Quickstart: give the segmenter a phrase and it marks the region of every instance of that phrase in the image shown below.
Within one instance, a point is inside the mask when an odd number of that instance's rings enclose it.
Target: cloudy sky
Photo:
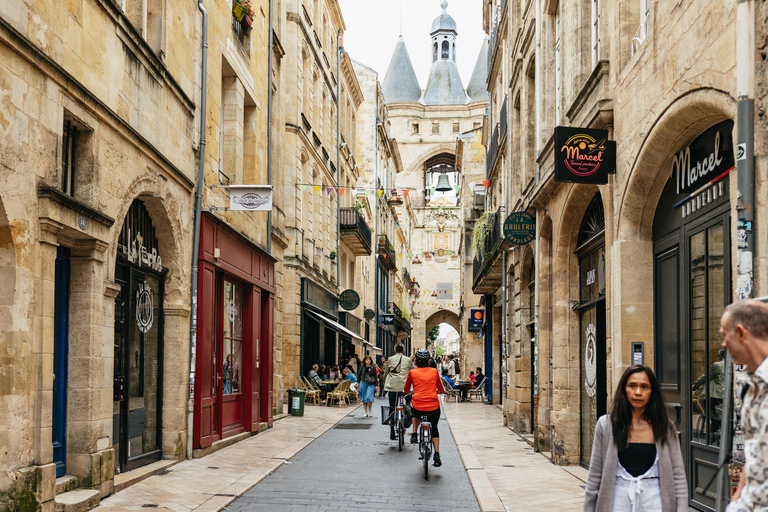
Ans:
[[[402,31],[407,48],[421,87],[425,87],[431,63],[430,38],[431,22],[441,13],[440,0],[339,0],[347,29],[344,38],[344,47],[352,58],[376,70],[379,74],[379,80],[383,82],[387,68],[399,36],[402,10]],[[467,87],[484,35],[482,28],[482,0],[449,0],[448,13],[456,20],[458,33],[457,42],[457,63],[463,85]]]

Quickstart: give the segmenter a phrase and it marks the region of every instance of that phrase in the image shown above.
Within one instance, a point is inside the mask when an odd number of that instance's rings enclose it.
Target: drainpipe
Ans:
[[[272,85],[273,69],[274,44],[273,25],[273,1],[269,0],[268,56],[267,93],[267,184],[272,186],[272,119],[273,89]],[[267,211],[267,242],[266,246],[268,254],[271,254],[272,222],[272,211]]]
[[[343,33],[341,29],[337,32],[337,105],[336,140],[336,172],[337,194],[337,225],[336,252],[337,256],[336,261],[336,267],[337,287],[341,287],[340,277],[341,273],[341,261],[340,244],[341,232],[340,225],[341,197],[339,192],[341,184],[340,178],[341,174],[340,154],[341,146],[340,124],[341,108],[341,88],[340,65],[341,58],[344,52],[343,45]]]
[[[737,90],[737,156],[736,163],[738,192],[737,197],[737,272],[736,295],[737,301],[753,297],[753,266],[755,246],[754,191],[755,172],[754,167],[754,113],[755,67],[754,59],[755,43],[755,0],[737,0],[736,86]],[[718,459],[719,467],[723,467],[731,450],[736,448],[732,446],[733,413],[731,392],[724,394],[723,417],[727,418],[729,427],[724,429]],[[724,471],[717,480],[717,492],[716,511],[721,512],[730,495],[729,481],[729,471]],[[729,353],[726,353],[725,366],[725,389],[731,391],[734,381],[732,360]]]
[[[206,144],[207,82],[208,13],[203,4],[204,0],[198,0],[198,8],[202,15],[201,97],[200,106],[200,132],[198,172],[195,196],[195,205],[191,289],[190,356],[190,367],[187,425],[187,457],[192,458],[193,445],[191,440],[193,429],[194,407],[194,392],[196,369],[196,342],[197,320],[198,280],[198,266],[202,205],[202,193],[204,185],[205,150]]]
[[[379,279],[378,256],[378,241],[379,207],[378,189],[379,153],[378,128],[379,122],[379,101],[378,78],[375,83],[376,108],[374,118],[374,136],[375,142],[374,173],[374,188],[373,192],[374,210],[374,228],[372,246],[373,244],[373,263],[374,285],[374,306],[375,316],[374,343],[378,348],[379,308]],[[382,357],[385,357],[382,341]]]

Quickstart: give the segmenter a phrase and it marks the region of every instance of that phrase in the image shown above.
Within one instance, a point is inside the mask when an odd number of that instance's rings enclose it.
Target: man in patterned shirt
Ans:
[[[726,512],[748,512],[768,510],[768,306],[754,300],[742,300],[726,307],[720,321],[720,332],[724,337],[722,346],[728,350],[735,364],[746,365],[749,376],[749,382],[744,397],[741,413],[744,441],[745,463],[739,486]]]

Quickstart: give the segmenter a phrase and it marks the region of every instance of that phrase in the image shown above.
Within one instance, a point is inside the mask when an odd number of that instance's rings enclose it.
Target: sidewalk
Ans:
[[[202,458],[182,461],[171,468],[104,499],[95,510],[105,512],[135,511],[145,508],[166,512],[217,512],[260,481],[334,425],[356,407],[331,407],[306,405],[303,417],[288,416],[274,423],[273,428]]]
[[[534,452],[532,447],[513,431],[503,425],[501,412],[497,407],[474,403],[444,402],[443,408],[463,462],[482,510],[487,512],[508,511],[541,511],[574,512],[583,510],[584,484],[588,471],[580,467],[562,467],[551,464],[545,456]]]

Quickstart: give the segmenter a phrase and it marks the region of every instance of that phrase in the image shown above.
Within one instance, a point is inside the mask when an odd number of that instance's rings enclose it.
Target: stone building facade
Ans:
[[[357,185],[357,202],[365,205],[365,214],[374,242],[373,256],[359,259],[361,275],[358,282],[363,287],[361,293],[366,299],[365,306],[370,318],[366,320],[366,340],[374,346],[366,346],[366,354],[387,357],[393,353],[395,343],[402,340],[409,349],[411,307],[409,299],[412,288],[405,283],[411,261],[406,258],[409,250],[407,203],[408,198],[394,188],[395,175],[403,168],[398,142],[391,136],[389,128],[390,120],[377,72],[361,63],[354,62],[354,68],[363,92],[364,100],[360,107],[357,129],[357,158],[360,168],[360,175]],[[385,323],[385,315],[392,315],[392,323]]]
[[[337,364],[344,349],[361,342],[359,332],[352,337],[338,327],[346,321],[339,314],[338,296],[355,273],[355,258],[370,253],[370,248],[343,237],[337,247],[337,209],[340,201],[344,219],[357,222],[357,211],[349,210],[354,202],[353,191],[360,172],[355,159],[357,112],[363,98],[350,57],[338,48],[345,23],[337,0],[319,1],[296,0],[285,3],[286,21],[282,43],[285,50],[281,81],[284,87],[280,97],[285,113],[284,158],[280,181],[285,213],[284,232],[288,242],[284,256],[282,282],[282,309],[283,338],[280,356],[283,380],[280,393],[293,386],[297,375],[306,375],[313,363]],[[340,166],[337,177],[336,115],[340,115]],[[362,318],[350,312],[352,323]],[[340,81],[340,97],[337,97],[337,81]]]
[[[718,358],[717,321],[724,306],[734,299],[737,270],[735,232],[737,219],[736,172],[732,172],[736,113],[736,6],[703,0],[689,3],[631,1],[576,3],[545,1],[528,3],[484,1],[484,20],[491,39],[488,88],[491,96],[489,156],[490,191],[489,210],[526,211],[536,217],[536,239],[529,245],[512,248],[498,243],[488,258],[502,261],[496,274],[507,272],[507,290],[487,290],[507,305],[502,336],[506,334],[509,373],[504,417],[517,431],[534,433],[536,447],[560,464],[588,464],[595,421],[609,407],[621,373],[637,359],[655,369],[681,436],[690,490],[690,505],[699,510],[714,510],[714,500],[701,492],[716,464],[720,432],[705,421],[715,405],[702,399],[693,384]],[[558,182],[554,177],[554,161],[560,150],[554,143],[555,126],[605,129],[617,146],[616,173],[597,185]],[[766,215],[763,187],[766,169],[765,119],[755,117],[756,226]],[[766,294],[766,234],[758,229],[753,232],[756,247],[753,296]],[[766,102],[765,63],[755,57],[756,112],[761,112]],[[688,153],[714,173],[703,180],[678,181],[685,175]],[[757,42],[766,38],[765,7],[757,2]]]
[[[276,357],[282,344],[281,333],[275,334],[278,288],[282,252],[288,244],[284,234],[284,198],[278,185],[273,196],[272,235],[268,231],[267,211],[234,211],[232,197],[240,187],[268,184],[267,138],[268,130],[268,89],[280,90],[282,48],[280,42],[283,13],[275,8],[273,28],[276,43],[274,52],[269,50],[269,1],[252,4],[253,20],[250,28],[238,22],[231,3],[215,4],[208,7],[208,46],[206,124],[206,149],[204,157],[203,209],[198,263],[197,322],[192,383],[194,399],[192,448],[195,456],[200,456],[253,434],[271,426],[274,408],[282,412],[282,393],[273,387],[282,380],[273,377]],[[278,96],[272,119],[272,169],[280,170],[282,155],[282,106]],[[273,76],[267,75],[270,57],[273,61]],[[281,174],[275,171],[273,182],[281,183]]]
[[[409,236],[411,248],[409,256],[412,260],[410,275],[419,283],[419,296],[412,299],[413,315],[411,322],[414,349],[426,347],[427,333],[435,326],[445,322],[462,334],[462,344],[466,341],[466,330],[460,323],[462,309],[461,290],[463,231],[465,198],[473,195],[467,192],[483,182],[469,182],[460,172],[456,157],[456,140],[464,134],[480,129],[488,102],[485,87],[485,51],[483,47],[468,86],[464,89],[456,64],[455,46],[458,35],[456,23],[447,11],[447,2],[442,2],[443,11],[432,24],[430,52],[433,58],[429,81],[425,90],[421,90],[402,35],[397,44],[383,83],[383,90],[390,121],[389,132],[398,140],[404,168],[396,177],[396,188],[407,192],[413,220]],[[441,173],[447,179],[452,190],[436,192]]]
[[[198,13],[176,1],[118,3],[100,0],[67,2],[52,9],[40,3],[4,2],[0,5],[0,180],[1,281],[5,290],[0,308],[0,447],[0,509],[54,510],[58,476],[67,476],[65,490],[80,487],[89,506],[113,491],[115,473],[150,460],[184,458],[189,440],[186,411],[188,392],[190,303],[189,288],[193,225],[190,213],[195,179],[197,78],[199,32]],[[128,415],[141,417],[139,433],[126,430]]]

